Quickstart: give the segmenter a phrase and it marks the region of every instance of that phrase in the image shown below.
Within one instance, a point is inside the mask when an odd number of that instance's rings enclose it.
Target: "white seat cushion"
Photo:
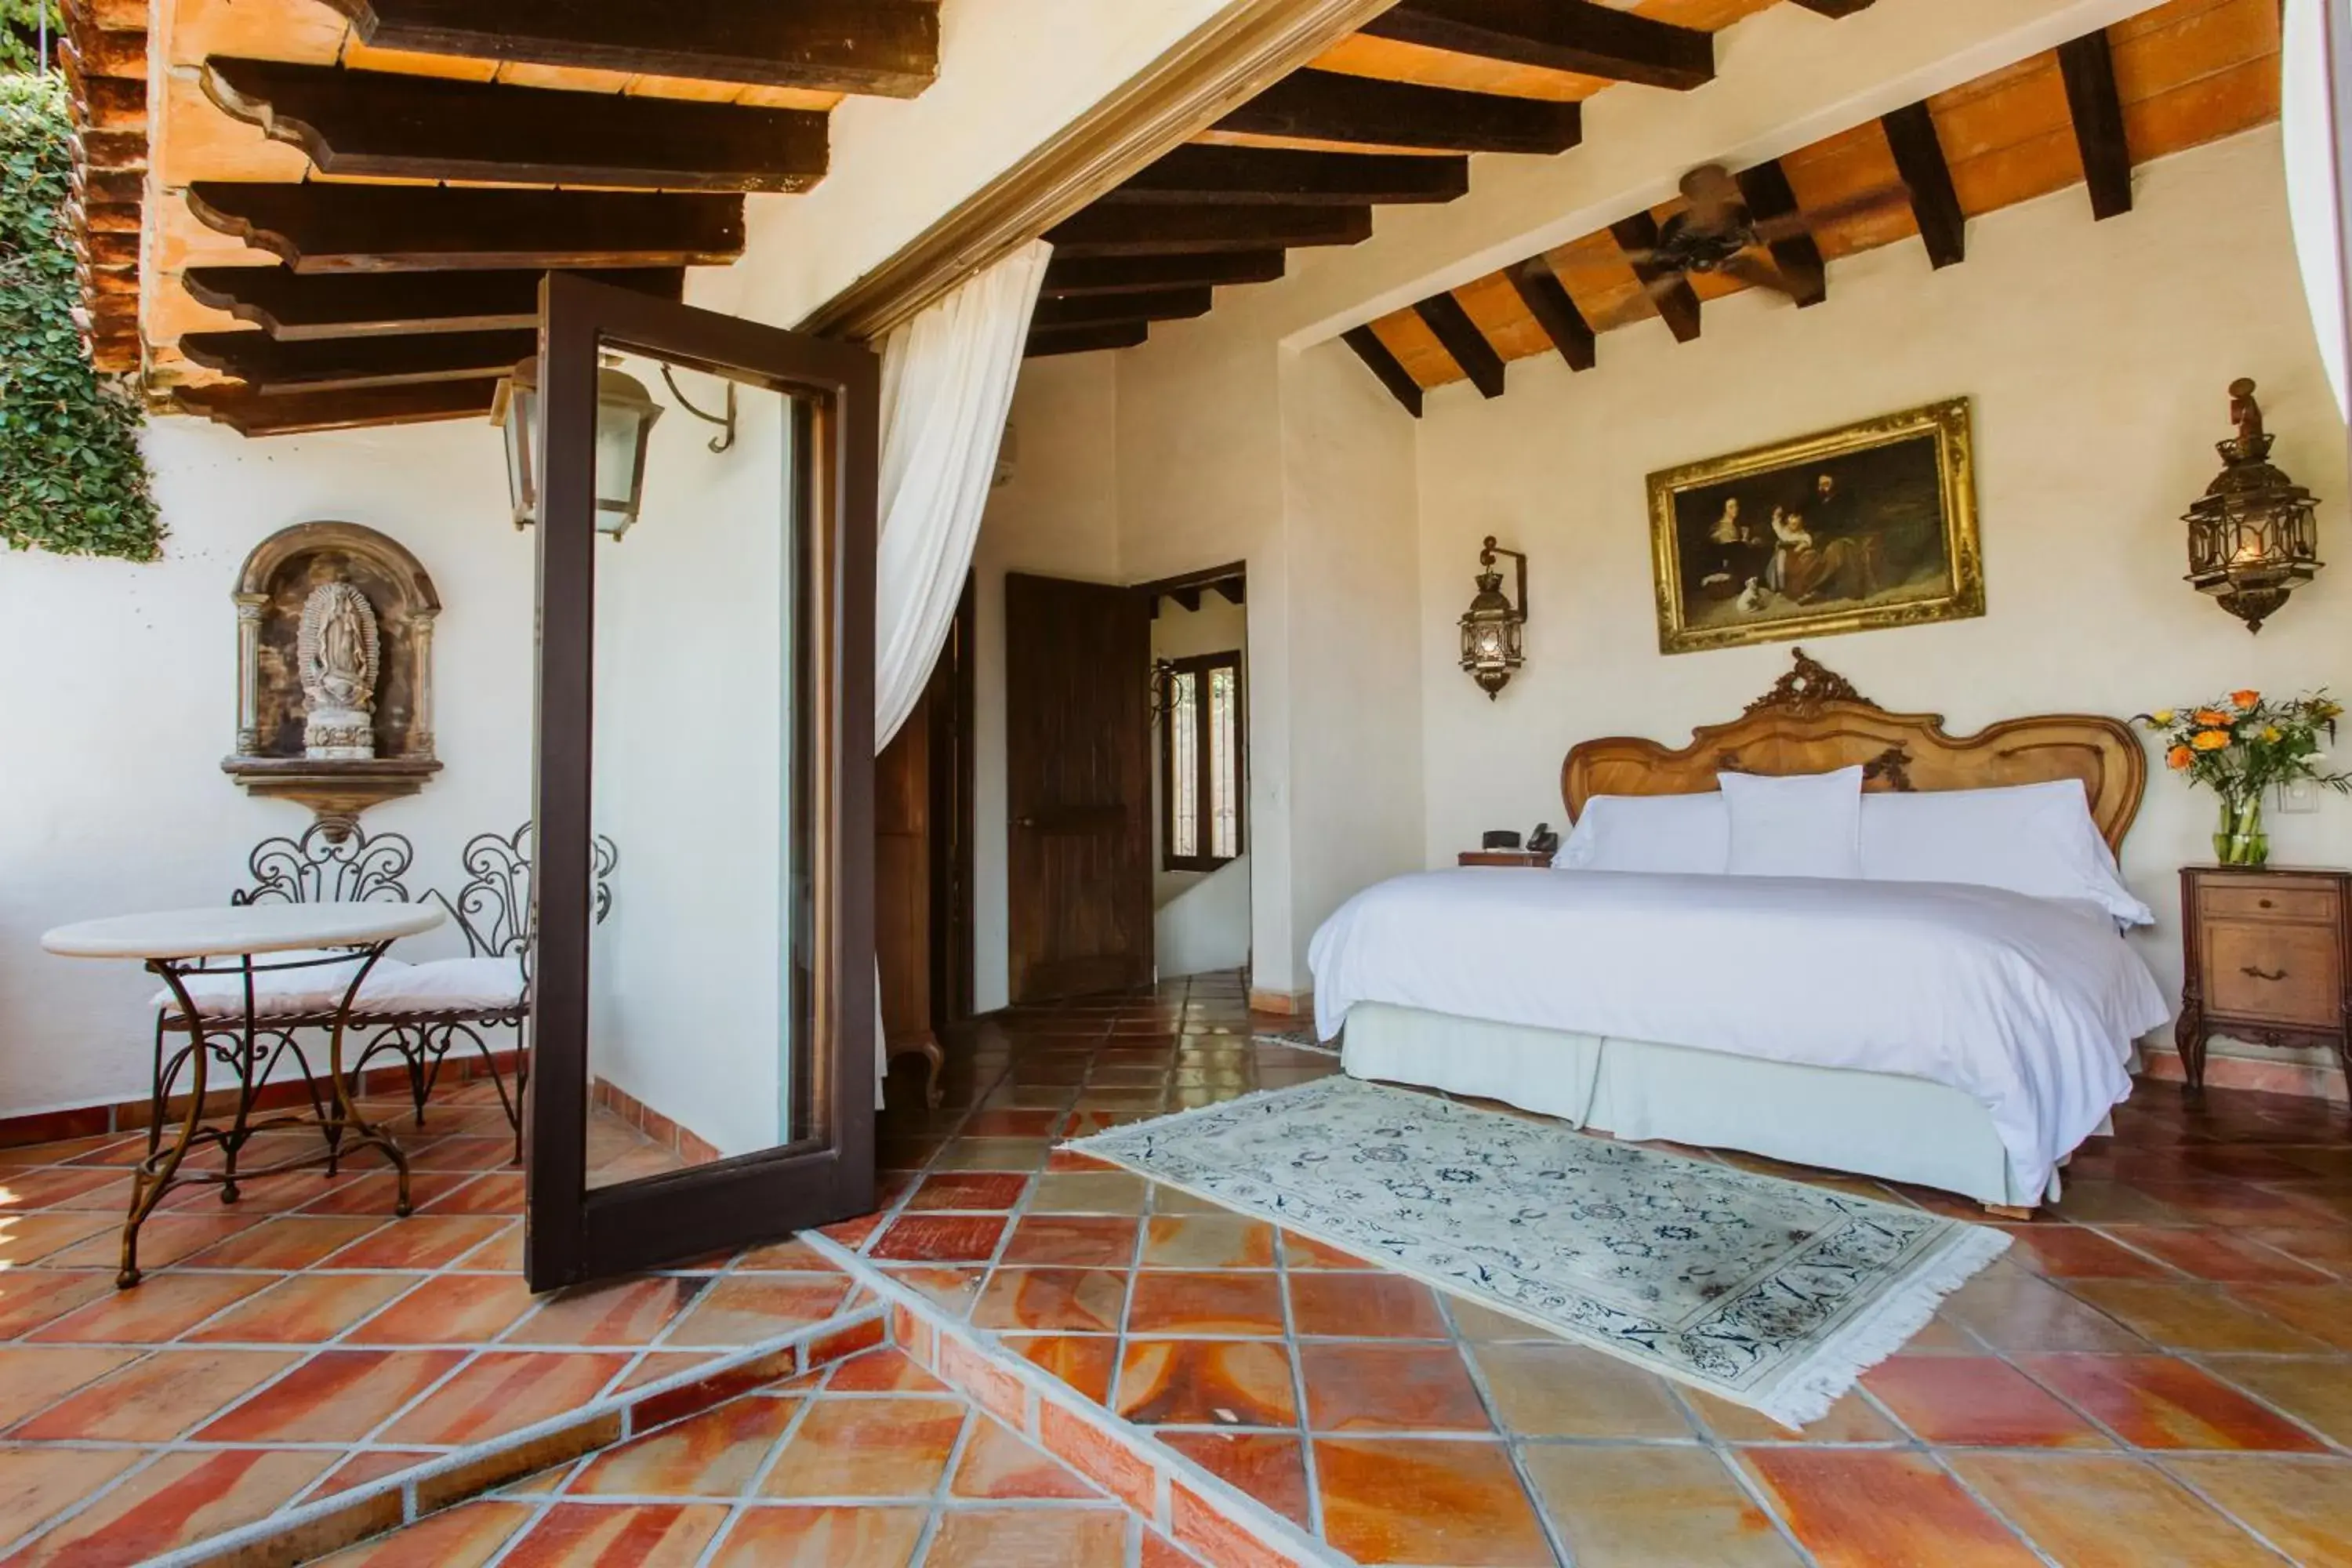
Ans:
[[[373,974],[362,987],[357,1005],[362,1011],[373,1013],[457,1011],[465,1010],[504,1011],[520,1005],[526,987],[520,958],[508,956],[438,960],[414,965],[403,965],[390,974]]]
[[[324,949],[303,949],[254,955],[257,965],[333,959],[338,962],[303,968],[257,970],[252,977],[256,1016],[280,1016],[338,1009],[364,956]],[[184,982],[201,1016],[208,1017],[241,1017],[245,1007],[245,976],[240,969],[225,969],[186,975]],[[369,973],[370,985],[411,967],[401,961],[385,956]],[[151,1005],[178,1013],[178,1000],[168,985],[152,995]]]

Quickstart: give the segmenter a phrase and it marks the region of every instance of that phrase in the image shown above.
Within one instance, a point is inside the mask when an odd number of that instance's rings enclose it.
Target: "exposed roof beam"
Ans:
[[[1055,331],[1033,330],[1026,342],[1024,357],[1046,357],[1072,353],[1139,346],[1149,339],[1149,325],[1139,322],[1102,324]]]
[[[487,416],[499,383],[493,378],[342,391],[270,395],[233,384],[177,388],[173,395],[179,405],[253,437]]]
[[[1794,303],[1801,309],[1825,301],[1827,293],[1825,264],[1817,243],[1809,231],[1796,231],[1768,242],[1776,268],[1791,289]],[[1780,160],[1771,158],[1740,172],[1736,177],[1752,219],[1768,226],[1802,222],[1804,217]]]
[[[1468,158],[1396,154],[1366,154],[1195,144],[1176,148],[1097,200],[1118,205],[1187,203],[1289,205],[1341,205],[1431,203],[1454,200],[1468,190]]]
[[[183,334],[178,346],[194,363],[226,374],[263,393],[315,392],[494,378],[537,352],[536,330],[484,331],[283,342],[257,331],[209,331]]]
[[[1231,605],[1237,606],[1244,605],[1246,599],[1246,579],[1243,576],[1231,576],[1213,580],[1206,585],[1215,591]]]
[[[1702,326],[1700,301],[1687,279],[1659,267],[1645,256],[1659,244],[1659,227],[1653,214],[1645,211],[1611,224],[1612,234],[1627,257],[1649,302],[1679,342],[1689,342],[1700,338]]]
[[[1796,4],[1817,14],[1832,18],[1840,18],[1854,15],[1868,8],[1874,0],[1795,0]]]
[[[743,202],[740,195],[486,190],[347,184],[198,184],[186,191],[191,211],[206,225],[273,254],[299,272],[637,268],[727,264],[740,256],[743,246]]]
[[[1214,295],[1209,287],[1040,300],[1032,316],[1032,330],[1050,330],[1085,325],[1193,319],[1209,313]]]
[[[1523,303],[1573,371],[1591,370],[1597,363],[1597,336],[1544,256],[1536,256],[1507,268],[1506,275]]]
[[[1371,216],[1370,206],[1170,205],[1166,206],[1096,206],[1081,211],[1045,234],[1060,257],[1106,257],[1262,250],[1267,247],[1358,244],[1370,236]]]
[[[1055,258],[1048,267],[1041,292],[1048,299],[1154,290],[1180,287],[1258,283],[1277,280],[1286,274],[1286,253],[1276,249],[1262,251],[1103,258]]]
[[[1407,0],[1362,26],[1367,36],[1517,64],[1681,90],[1703,85],[1715,75],[1713,39],[1706,31],[1670,25],[1587,0]]]
[[[534,328],[538,320],[539,274],[526,271],[299,275],[281,267],[193,268],[182,275],[183,286],[199,303],[226,311],[284,342]],[[684,272],[674,269],[602,270],[596,280],[675,300],[681,299]]]
[[[1512,98],[1354,77],[1310,68],[1297,71],[1215,123],[1218,131],[1375,146],[1417,148],[1462,153],[1490,152],[1551,154],[1568,151],[1580,140],[1580,110],[1577,104]]]
[[[1342,334],[1342,339],[1412,416],[1421,418],[1423,411],[1423,390],[1368,324],[1350,329]]]
[[[219,109],[304,152],[318,170],[332,174],[636,189],[785,193],[807,190],[825,175],[829,153],[825,113],[627,95],[588,93],[269,61],[215,58],[206,61],[201,78],[205,93]]]
[[[1908,189],[1914,216],[1935,268],[1940,268],[1966,259],[1965,218],[1932,116],[1925,102],[1916,102],[1887,113],[1881,120],[1900,174]]]
[[[2057,52],[2095,219],[2102,220],[2131,212],[2133,206],[2132,160],[2108,36],[2104,29],[2062,44]]]
[[[1506,389],[1506,367],[1499,355],[1452,293],[1446,292],[1418,301],[1412,308],[1482,395],[1490,399],[1501,396]]]
[[[937,77],[939,32],[936,0],[701,0],[669,5],[645,0],[566,0],[562,3],[496,4],[491,0],[328,0],[375,47],[776,87],[809,89],[906,98],[918,95]]]

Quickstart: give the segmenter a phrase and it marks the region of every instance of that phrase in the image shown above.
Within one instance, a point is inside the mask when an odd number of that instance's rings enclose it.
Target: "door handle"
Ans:
[[[2242,973],[2251,978],[2275,983],[2287,977],[2287,972],[2282,968],[2274,972],[2266,972],[2252,963],[2242,967]]]
[[[1034,816],[1022,816],[1016,818],[1014,825],[1019,827],[1026,829],[1034,829],[1040,826],[1037,818]]]

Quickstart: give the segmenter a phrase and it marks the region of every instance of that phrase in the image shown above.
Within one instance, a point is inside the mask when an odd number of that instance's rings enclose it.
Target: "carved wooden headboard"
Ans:
[[[1988,787],[2077,778],[2084,784],[2093,818],[2110,846],[2119,851],[2143,796],[2147,767],[2144,746],[2128,726],[2112,718],[2050,714],[2007,721],[1964,738],[1947,734],[1940,715],[1891,713],[1864,698],[1846,680],[1799,650],[1792,668],[1737,720],[1696,730],[1691,743],[1677,750],[1646,739],[1620,737],[1588,741],[1570,751],[1562,769],[1562,792],[1571,821],[1594,795],[1647,795],[1701,793],[1716,788],[1718,770],[1772,775],[1824,772],[1859,763],[1865,769],[1865,790],[1927,791]]]

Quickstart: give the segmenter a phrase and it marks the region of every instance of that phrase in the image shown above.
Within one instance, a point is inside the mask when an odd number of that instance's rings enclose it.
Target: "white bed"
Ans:
[[[1633,740],[1590,742],[1572,752],[1563,778],[1572,817],[1598,796],[1677,795],[1675,811],[1700,812],[1719,772],[1785,776],[1869,763],[1873,791],[1970,791],[1930,804],[1943,816],[2004,786],[2079,781],[2086,879],[2107,876],[2104,905],[2074,898],[1861,874],[1827,877],[1476,868],[1424,873],[1369,888],[1333,914],[1310,948],[1319,1034],[1341,1038],[1349,1073],[1501,1100],[1625,1137],[1725,1148],[1952,1191],[2002,1211],[2027,1210],[2056,1192],[2058,1166],[2130,1091],[2136,1039],[2168,1017],[2165,998],[2117,925],[2146,914],[2111,873],[2146,773],[2137,739],[2111,721],[2067,717],[2020,721],[1958,741],[1935,717],[1887,714],[1800,654],[1798,672],[1737,721],[1707,729],[1679,751]],[[1721,864],[1702,831],[1682,835],[1689,865]],[[2072,884],[2029,863],[2021,879],[2045,893]]]

